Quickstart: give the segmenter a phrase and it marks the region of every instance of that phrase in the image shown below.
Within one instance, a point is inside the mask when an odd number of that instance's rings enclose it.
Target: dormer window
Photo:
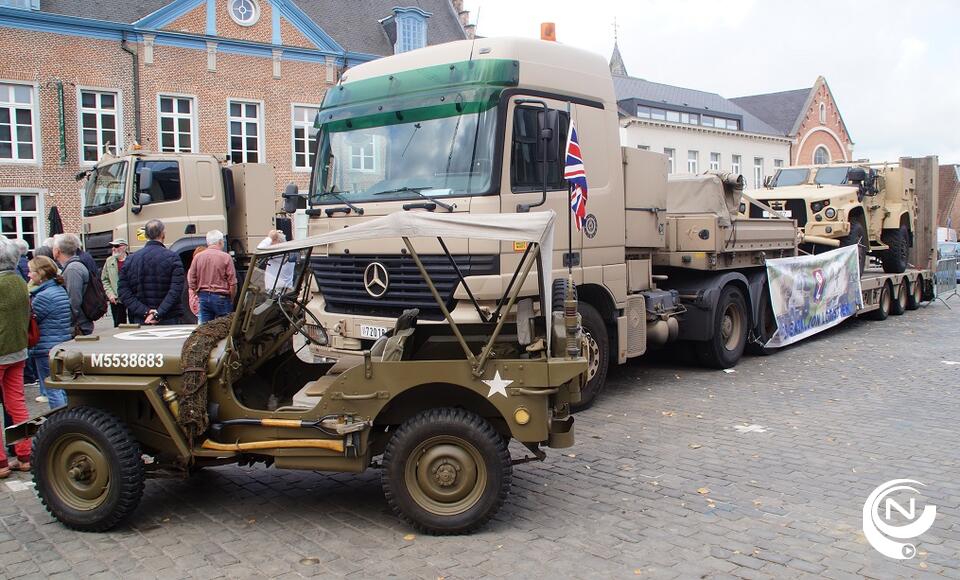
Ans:
[[[427,45],[427,20],[432,14],[415,7],[394,7],[394,15],[381,21],[390,39],[394,44],[394,50],[397,54],[421,48]]]

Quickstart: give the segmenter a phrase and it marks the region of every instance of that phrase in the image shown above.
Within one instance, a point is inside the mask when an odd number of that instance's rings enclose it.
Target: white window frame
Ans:
[[[688,150],[687,173],[695,175],[699,172],[699,151],[695,150]]]
[[[759,189],[763,187],[764,173],[764,158],[760,157],[754,157],[754,181],[755,189]]]
[[[37,83],[25,82],[0,78],[0,84],[26,86],[31,88],[32,104],[31,103],[32,117],[32,140],[34,155],[33,159],[19,159],[16,144],[16,126],[15,113],[11,110],[16,107],[16,104],[10,102],[11,114],[11,135],[12,157],[8,159],[0,159],[0,164],[35,165],[42,165],[41,149],[39,103],[39,88]]]
[[[664,155],[667,156],[668,162],[668,174],[673,174],[675,171],[675,160],[676,152],[675,148],[664,148]]]
[[[819,120],[820,124],[826,124],[827,117],[826,110],[826,106],[824,102],[819,102]]]
[[[295,114],[296,108],[310,108],[319,110],[321,105],[317,104],[301,103],[293,102],[290,106],[291,132],[290,130],[291,142],[291,165],[292,171],[300,173],[311,173],[313,164],[310,159],[310,148],[312,145],[312,140],[310,137],[310,131],[313,127],[315,121],[306,122],[296,119]],[[305,152],[307,157],[308,166],[304,167],[297,166],[296,161],[296,128],[303,127],[306,132],[306,148]]]
[[[354,167],[353,162],[356,157],[362,160],[368,156],[361,153],[359,156],[354,154],[354,144],[349,143],[350,152],[349,169],[351,172],[372,173],[376,171],[377,167],[377,139],[372,135],[370,135],[370,143],[371,151],[369,156],[371,165],[371,168],[359,167]]]
[[[818,165],[817,160],[816,162],[817,152],[821,149],[825,151],[827,159],[826,163],[822,164],[828,164],[832,162],[832,157],[827,147],[823,145],[818,145],[815,149],[811,160],[813,164]]]
[[[774,159],[774,169],[780,169],[784,167],[784,161],[781,159]]]
[[[256,25],[262,14],[260,6],[257,0],[248,0],[253,7],[253,16],[247,20],[240,20],[234,13],[234,8],[235,0],[230,0],[227,5],[227,11],[232,21],[238,25],[244,27],[250,27]]]
[[[198,117],[197,113],[198,99],[196,95],[175,93],[171,92],[157,93],[156,109],[157,113],[156,117],[157,125],[157,151],[163,152],[161,118],[165,116],[170,116],[174,118],[174,137],[175,147],[179,148],[178,127],[177,120],[183,118],[189,118],[191,125],[191,148],[189,153],[195,153],[199,151],[198,140]],[[164,114],[160,109],[160,103],[162,98],[185,99],[191,99],[191,111],[189,115],[176,112]]]
[[[395,17],[396,35],[395,54],[416,50],[427,46],[427,25],[426,18],[418,15],[403,14]],[[411,35],[404,34],[403,27],[409,22],[414,29],[416,36],[415,40]]]
[[[719,171],[721,166],[721,154],[718,152],[710,152],[709,166],[711,171]]]
[[[14,188],[0,187],[0,194],[10,194],[18,196],[18,200],[20,195],[36,195],[37,199],[36,213],[37,227],[35,234],[36,245],[30,249],[36,249],[37,245],[42,244],[47,237],[46,232],[46,225],[45,218],[46,214],[45,201],[48,194],[48,190],[43,188]],[[20,232],[20,223],[19,219],[23,214],[15,209],[13,212],[0,211],[0,217],[17,217],[17,231]]]
[[[735,175],[741,175],[742,167],[742,155],[738,154],[731,154],[731,172]]]
[[[237,97],[231,97],[226,99],[226,107],[227,151],[231,156],[230,162],[234,164],[248,162],[245,160],[239,160],[233,159],[232,154],[230,124],[233,118],[230,113],[230,103],[253,104],[257,105],[258,144],[257,154],[258,158],[257,162],[261,163],[265,162],[265,145],[264,124],[265,106],[264,101],[255,99],[248,99]],[[246,128],[243,124],[241,128],[243,143],[243,149],[246,153]],[[246,116],[238,119],[243,119],[242,123],[250,122]]]
[[[78,158],[80,166],[95,166],[103,154],[102,132],[100,115],[103,110],[99,108],[99,101],[96,109],[85,109],[82,105],[82,92],[111,93],[116,96],[116,125],[115,130],[118,142],[113,145],[118,153],[124,149],[123,113],[123,94],[121,89],[117,88],[90,86],[77,86],[76,88],[76,117],[78,144]],[[97,146],[100,151],[97,161],[84,160],[83,123],[82,117],[85,110],[97,113]]]

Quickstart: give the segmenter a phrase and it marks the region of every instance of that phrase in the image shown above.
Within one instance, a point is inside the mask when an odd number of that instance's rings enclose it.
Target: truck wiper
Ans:
[[[328,195],[332,196],[341,201],[348,207],[359,215],[364,215],[364,210],[350,202],[349,200],[338,192],[331,189],[330,191],[321,192],[315,196],[315,199],[318,199]]]
[[[411,192],[445,209],[449,212],[453,212],[457,204],[448,204],[439,200],[435,197],[429,196],[423,193],[422,190],[428,187],[413,187],[405,186],[403,187],[377,192],[371,195],[380,195],[392,193]]]

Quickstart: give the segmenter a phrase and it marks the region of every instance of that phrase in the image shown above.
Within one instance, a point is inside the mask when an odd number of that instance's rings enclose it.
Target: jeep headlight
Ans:
[[[830,204],[829,200],[823,200],[821,201],[816,201],[811,203],[811,208],[813,213],[818,213],[824,209],[824,208],[829,206]]]
[[[322,325],[314,324],[305,324],[305,330],[308,337],[318,346],[324,346],[328,345],[329,340],[326,332]]]
[[[825,210],[824,214],[827,219],[835,219],[837,215],[837,211],[833,208],[829,207]]]

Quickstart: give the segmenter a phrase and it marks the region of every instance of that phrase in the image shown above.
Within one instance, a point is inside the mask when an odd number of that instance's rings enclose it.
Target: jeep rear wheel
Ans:
[[[889,273],[904,273],[908,265],[909,245],[909,233],[906,225],[902,225],[900,228],[884,230],[881,236],[882,242],[890,248],[882,252],[880,256],[884,272]]]
[[[460,534],[472,532],[482,526],[499,511],[509,491],[512,475],[512,465],[506,442],[485,419],[463,409],[443,408],[424,411],[402,424],[391,437],[384,452],[382,484],[387,502],[398,516],[422,532],[433,534]]]
[[[36,488],[42,502],[51,514],[68,527],[82,531],[99,532],[109,530],[133,512],[139,503],[144,489],[144,469],[139,445],[122,422],[112,415],[98,409],[86,407],[76,407],[53,414],[41,426],[34,440],[31,461]]]

